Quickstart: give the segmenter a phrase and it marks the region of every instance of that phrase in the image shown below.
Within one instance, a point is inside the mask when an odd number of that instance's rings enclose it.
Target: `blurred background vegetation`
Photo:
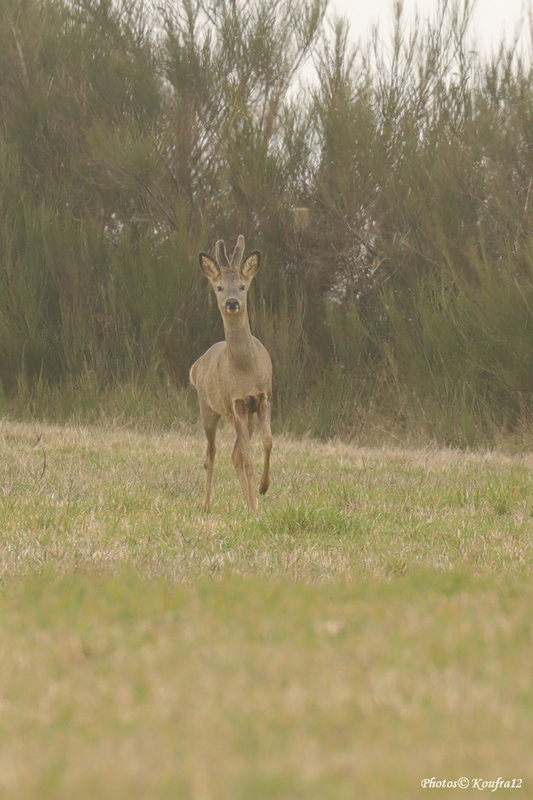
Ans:
[[[107,410],[128,420],[151,413],[164,424],[196,416],[195,399],[187,385],[189,364],[222,335],[221,320],[197,265],[197,253],[221,237],[232,243],[239,232],[264,256],[250,302],[252,326],[274,357],[276,429],[365,438],[380,432],[462,446],[489,445],[508,437],[531,443],[533,396],[533,77],[530,61],[505,44],[491,57],[472,51],[469,35],[469,3],[442,2],[438,15],[408,28],[396,3],[393,41],[381,41],[378,31],[366,43],[353,47],[344,20],[325,26],[326,0],[170,0],[152,5],[139,0],[4,0],[0,6],[0,374],[4,414],[90,420]]]

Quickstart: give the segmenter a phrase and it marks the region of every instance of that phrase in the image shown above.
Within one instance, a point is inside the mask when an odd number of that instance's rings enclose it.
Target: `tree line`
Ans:
[[[264,255],[251,298],[252,327],[273,355],[277,427],[323,435],[361,435],[369,425],[419,433],[453,444],[489,442],[502,433],[527,431],[533,411],[533,86],[530,60],[509,44],[487,57],[472,49],[469,27],[471,4],[443,0],[436,15],[408,26],[400,3],[393,3],[394,33],[386,42],[376,30],[368,41],[355,46],[345,20],[326,21],[327,0],[169,0],[160,4],[129,0],[4,0],[0,9],[0,375],[6,407],[44,409],[51,395],[94,398],[119,387],[139,387],[160,398],[163,386],[186,390],[188,365],[222,333],[219,317],[197,266],[197,253],[222,238],[232,243],[239,232]]]

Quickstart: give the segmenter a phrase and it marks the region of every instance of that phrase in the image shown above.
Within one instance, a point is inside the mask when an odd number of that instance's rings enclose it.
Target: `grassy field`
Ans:
[[[0,565],[2,584],[0,615],[0,797],[5,798],[102,798],[285,799],[415,798],[436,795],[465,797],[478,791],[474,779],[522,779],[516,797],[533,797],[531,656],[533,591],[531,579],[533,514],[532,457],[425,450],[362,449],[341,443],[275,437],[271,487],[256,518],[248,518],[229,458],[231,441],[227,430],[220,433],[211,513],[201,512],[204,438],[193,428],[161,433],[112,428],[59,427],[0,422]],[[472,781],[469,791],[421,788],[423,778],[455,780],[463,776]]]

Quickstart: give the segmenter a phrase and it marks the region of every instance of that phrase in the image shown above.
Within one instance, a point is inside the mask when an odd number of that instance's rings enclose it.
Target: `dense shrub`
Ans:
[[[117,387],[134,386],[161,396],[161,386],[186,386],[188,365],[221,333],[221,323],[196,265],[197,251],[242,232],[265,256],[251,302],[253,326],[275,357],[277,425],[320,434],[360,435],[372,419],[397,431],[417,431],[450,443],[488,442],[501,432],[526,430],[533,411],[532,75],[530,62],[503,45],[494,57],[479,56],[469,39],[469,4],[442,3],[437,18],[407,27],[400,4],[394,5],[395,29],[392,42],[383,43],[376,32],[369,43],[354,50],[344,21],[324,27],[324,0],[197,0],[149,5],[139,0],[6,0],[0,10],[0,377],[12,409],[22,402],[47,412],[47,396],[76,398],[89,385],[92,401]],[[301,66],[307,62],[307,84],[300,82]],[[309,78],[311,56],[317,76]]]

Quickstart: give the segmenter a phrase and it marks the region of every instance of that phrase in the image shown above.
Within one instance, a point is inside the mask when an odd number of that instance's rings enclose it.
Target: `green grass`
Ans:
[[[341,443],[276,437],[271,487],[256,518],[249,518],[229,460],[231,441],[227,430],[219,438],[212,512],[201,512],[203,443],[200,433],[190,428],[150,433],[122,429],[57,427],[3,421],[0,428],[3,457],[0,466],[0,708],[0,791],[2,798],[237,798],[423,798],[434,793],[419,786],[422,778],[523,778],[521,797],[531,796],[531,643],[533,494],[530,457],[429,450],[362,449]]]

